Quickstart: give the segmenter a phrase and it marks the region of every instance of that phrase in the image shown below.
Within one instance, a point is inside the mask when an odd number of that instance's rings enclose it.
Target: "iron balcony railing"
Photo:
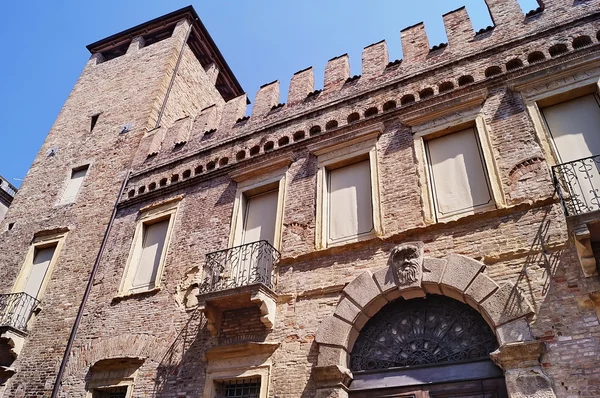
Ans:
[[[274,288],[272,275],[275,264],[280,260],[280,254],[269,242],[263,240],[207,254],[204,270],[204,279],[200,286],[200,293],[206,293],[234,288],[259,283],[263,284],[270,288]]]
[[[27,331],[27,324],[34,310],[36,309],[40,302],[35,298],[26,293],[20,293],[0,294],[0,327],[9,327],[23,332]]]
[[[555,187],[557,193],[563,205],[567,216],[579,215],[597,210],[600,210],[600,155],[595,155],[589,157],[557,165],[552,167]]]

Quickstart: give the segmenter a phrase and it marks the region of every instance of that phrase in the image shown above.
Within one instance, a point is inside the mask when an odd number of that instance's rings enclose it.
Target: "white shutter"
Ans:
[[[166,237],[169,224],[169,219],[149,225],[144,225],[143,239],[141,252],[133,280],[131,290],[145,290],[154,288],[159,267],[165,244]]]
[[[563,180],[569,192],[568,195],[577,209],[590,211],[598,209],[598,190],[600,186],[600,173],[597,163],[591,159],[581,162],[573,162],[591,156],[600,154],[600,106],[596,95],[592,94],[542,109],[543,114],[553,139],[561,163],[573,163],[562,167],[569,176]]]
[[[488,184],[475,130],[471,128],[462,131],[440,137],[427,142],[428,153],[431,170],[432,182],[436,203],[436,207],[439,219],[469,211],[477,207],[491,203],[492,199]]]
[[[261,240],[267,240],[272,246],[274,243],[276,219],[278,203],[278,190],[250,197],[246,199],[244,215],[244,227],[242,240],[242,244],[252,243]]]
[[[372,231],[374,227],[373,222],[373,213],[370,168],[369,159],[354,164],[329,171],[328,187],[329,195],[328,201],[329,219],[329,241],[333,242],[350,238]]]
[[[26,282],[23,291],[33,297],[37,298],[46,275],[51,261],[55,251],[56,246],[46,248],[36,249],[35,250],[32,266]]]
[[[72,173],[62,197],[61,202],[66,203],[74,201],[80,189],[89,167],[85,166],[87,167],[76,170],[73,170]]]
[[[555,105],[542,109],[545,118],[549,128],[559,155],[561,162],[565,163],[591,156],[600,154],[600,108],[597,97],[593,94],[589,95]]]

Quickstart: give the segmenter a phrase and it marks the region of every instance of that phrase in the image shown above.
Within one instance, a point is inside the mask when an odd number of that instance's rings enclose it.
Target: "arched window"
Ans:
[[[430,295],[423,299],[405,300],[401,298],[386,305],[366,323],[357,339],[350,356],[350,368],[361,391],[357,391],[350,397],[376,397],[390,396],[407,388],[412,391],[432,391],[430,384],[442,383],[447,392],[464,389],[464,396],[488,396],[485,385],[491,387],[496,397],[507,397],[501,370],[490,359],[490,354],[498,348],[495,335],[481,315],[468,305],[444,296]],[[378,391],[374,395],[365,390]],[[350,388],[351,392],[357,387],[353,384]],[[452,394],[443,396],[456,397]]]

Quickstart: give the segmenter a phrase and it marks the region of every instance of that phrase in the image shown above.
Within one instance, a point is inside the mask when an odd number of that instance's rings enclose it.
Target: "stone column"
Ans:
[[[504,370],[507,389],[509,397],[514,398],[557,398],[553,390],[551,381],[542,369],[539,359],[543,352],[544,346],[543,342],[539,341],[524,341],[504,344],[497,350],[490,355],[493,361]]]

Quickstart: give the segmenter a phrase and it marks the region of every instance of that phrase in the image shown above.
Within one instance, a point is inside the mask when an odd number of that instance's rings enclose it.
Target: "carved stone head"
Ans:
[[[404,286],[413,284],[418,281],[420,283],[423,271],[423,242],[411,242],[397,246],[392,250],[390,258],[390,263],[399,286]]]

